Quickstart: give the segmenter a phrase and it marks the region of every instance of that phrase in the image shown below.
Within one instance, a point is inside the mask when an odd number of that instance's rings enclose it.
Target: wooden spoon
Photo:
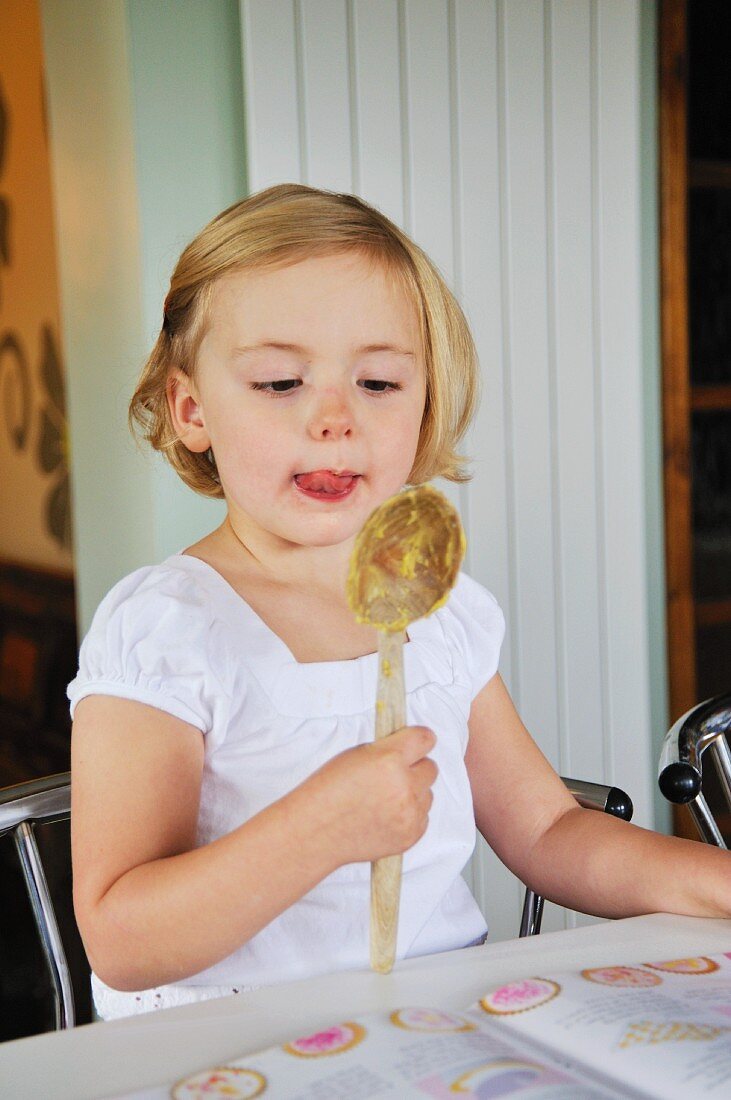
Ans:
[[[429,614],[444,604],[457,577],[465,548],[465,538],[457,512],[443,494],[426,485],[392,496],[373,512],[357,537],[351,558],[347,588],[348,602],[358,621],[378,628],[379,654],[375,736],[377,740],[404,726],[406,720],[403,663],[403,645],[409,623]],[[385,974],[392,969],[396,949],[402,856],[397,854],[374,861],[371,866],[371,903],[370,946],[371,968]]]

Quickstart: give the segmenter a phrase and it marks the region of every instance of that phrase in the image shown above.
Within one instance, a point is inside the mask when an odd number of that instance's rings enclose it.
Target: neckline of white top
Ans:
[[[235,630],[241,615],[248,630],[248,642],[245,663],[272,700],[276,700],[280,713],[302,715],[303,691],[307,698],[305,709],[315,713],[325,700],[341,714],[352,713],[374,705],[378,653],[374,652],[346,660],[318,662],[298,662],[291,650],[217,570],[203,560],[192,555],[179,553],[170,556],[165,564],[197,573],[209,582],[212,597],[218,592],[225,598],[216,609]],[[454,672],[438,610],[430,616],[413,622],[409,628],[409,640],[404,646],[404,660],[407,695],[428,683],[451,684],[454,680]]]

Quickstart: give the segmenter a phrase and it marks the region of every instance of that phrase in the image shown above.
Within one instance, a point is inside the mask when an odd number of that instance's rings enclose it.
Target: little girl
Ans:
[[[92,968],[96,1009],[109,1018],[369,963],[369,861],[404,852],[397,959],[483,943],[487,925],[461,874],[475,846],[475,824],[504,862],[532,889],[574,909],[611,918],[660,910],[711,916],[731,915],[731,860],[717,849],[643,830],[579,808],[524,729],[497,671],[504,619],[492,595],[463,574],[443,609],[411,625],[404,654],[409,726],[375,744],[376,631],[356,623],[345,599],[347,568],[355,537],[372,510],[403,487],[438,477],[465,480],[457,446],[474,410],[477,376],[475,349],[462,312],[427,256],[388,219],[356,197],[285,184],[250,197],[218,215],[185,249],[172,276],[161,331],[131,403],[131,417],[192,489],[226,501],[225,522],[195,545],[121,580],[103,600],[81,649],[79,673],[71,685],[74,891],[77,918]]]

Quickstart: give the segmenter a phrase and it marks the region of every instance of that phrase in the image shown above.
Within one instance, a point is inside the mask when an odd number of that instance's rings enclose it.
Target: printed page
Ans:
[[[731,952],[720,955],[623,966],[608,966],[511,983],[494,991],[466,1013],[478,1019],[481,1011],[511,1031],[566,1057],[568,1066],[585,1065],[590,1072],[664,1100],[696,1098],[725,1098],[731,1097]]]
[[[637,1094],[594,1088],[559,1066],[527,1053],[524,1038],[516,1045],[489,1022],[482,1009],[475,1017],[423,1008],[407,1008],[388,1013],[372,1013],[287,1044],[189,1076],[166,1087],[134,1093],[134,1100],[211,1100],[218,1097],[230,1100],[258,1097],[275,1100],[404,1100],[407,1096],[447,1100],[458,1095],[464,1100],[515,1097],[521,1100],[616,1100]],[[482,1016],[491,1033],[484,1032]]]

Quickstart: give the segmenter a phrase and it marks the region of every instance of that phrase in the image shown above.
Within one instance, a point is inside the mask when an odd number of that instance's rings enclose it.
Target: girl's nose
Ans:
[[[352,413],[348,402],[344,395],[333,391],[329,391],[318,398],[310,415],[308,426],[309,433],[313,439],[329,439],[336,440],[352,435],[353,423]]]

